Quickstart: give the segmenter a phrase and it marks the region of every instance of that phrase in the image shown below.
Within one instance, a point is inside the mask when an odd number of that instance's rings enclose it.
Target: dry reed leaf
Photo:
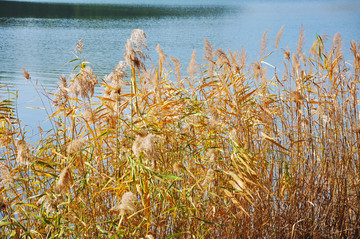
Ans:
[[[277,34],[276,38],[275,47],[277,50],[280,40],[281,37],[285,26],[282,26]]]
[[[275,139],[262,132],[261,133],[261,137],[270,142],[274,144],[280,148],[285,150],[289,152],[290,152],[290,150],[286,148],[279,143],[275,141]]]
[[[251,216],[246,212],[246,211],[241,205],[240,203],[231,192],[225,189],[223,190],[225,194],[225,195],[229,197],[236,207],[240,209],[249,217]]]
[[[240,188],[240,190],[241,190],[245,189],[245,185],[243,181],[234,173],[230,171],[229,173],[231,177],[235,180],[237,187],[235,188]]]
[[[21,68],[23,69],[24,77],[27,81],[28,80],[30,79],[30,76],[28,72],[25,68]]]

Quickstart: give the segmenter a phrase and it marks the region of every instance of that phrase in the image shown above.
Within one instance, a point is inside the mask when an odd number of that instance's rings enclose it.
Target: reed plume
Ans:
[[[69,191],[72,181],[71,172],[69,167],[65,167],[67,168],[63,169],[60,175],[55,189],[55,193],[60,194],[66,193]]]
[[[32,162],[33,156],[28,145],[25,140],[17,140],[16,147],[17,145],[17,153],[16,162],[21,165],[28,165]]]
[[[122,202],[111,209],[111,210],[116,211],[120,211],[120,215],[131,214],[135,212],[136,211],[136,207],[137,197],[134,193],[130,192],[127,192],[123,194],[121,201]]]

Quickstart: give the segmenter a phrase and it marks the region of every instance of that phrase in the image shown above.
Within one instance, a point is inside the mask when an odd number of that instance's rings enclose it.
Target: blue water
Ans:
[[[55,89],[60,74],[69,75],[72,66],[64,64],[75,57],[72,53],[78,40],[83,38],[86,59],[90,61],[95,72],[100,78],[111,72],[116,64],[123,58],[125,42],[130,36],[132,30],[136,28],[144,29],[148,37],[149,53],[153,61],[157,60],[155,46],[159,43],[167,55],[179,58],[185,71],[193,49],[197,51],[198,60],[201,60],[205,37],[216,48],[239,50],[243,47],[252,61],[258,58],[262,35],[268,28],[268,40],[269,50],[273,47],[278,30],[285,24],[285,28],[280,43],[280,47],[295,49],[301,24],[305,31],[305,49],[309,49],[318,34],[331,36],[340,31],[344,44],[345,55],[350,59],[350,40],[360,41],[360,1],[252,1],[241,0],[237,1],[193,0],[180,1],[176,0],[136,0],[117,1],[113,0],[73,1],[60,0],[56,1],[33,1],[32,5],[17,2],[15,7],[9,8],[10,1],[0,1],[0,84],[10,84],[10,90],[15,90],[19,92],[18,113],[24,124],[28,124],[30,129],[40,124],[46,125],[46,114],[43,110],[26,108],[41,106],[41,102],[32,85],[23,79],[22,66],[28,70],[32,78],[50,91]]]

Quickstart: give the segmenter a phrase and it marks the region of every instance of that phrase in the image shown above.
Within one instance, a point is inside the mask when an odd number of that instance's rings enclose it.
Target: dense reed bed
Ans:
[[[263,37],[258,61],[248,63],[245,51],[235,52],[215,49],[205,40],[203,60],[198,61],[195,50],[189,65],[182,67],[178,59],[166,56],[160,46],[156,47],[159,54],[157,63],[150,64],[146,53],[147,45],[145,32],[135,29],[126,44],[124,58],[111,73],[103,78],[94,75],[90,65],[82,60],[81,55],[83,48],[81,40],[77,45],[74,76],[61,76],[57,92],[49,95],[53,101],[53,109],[48,109],[53,129],[41,129],[39,142],[30,143],[21,125],[12,119],[14,115],[11,107],[1,108],[0,231],[2,238],[253,238],[359,238],[360,234],[360,137],[358,87],[360,72],[360,43],[351,42],[351,59],[344,59],[342,42],[339,33],[326,42],[326,36],[317,36],[311,49],[307,51],[303,50],[304,33],[301,29],[297,50],[279,48],[281,30],[272,49],[268,49],[266,32]],[[102,88],[102,95],[96,94],[98,86]],[[26,79],[32,80],[25,69]]]

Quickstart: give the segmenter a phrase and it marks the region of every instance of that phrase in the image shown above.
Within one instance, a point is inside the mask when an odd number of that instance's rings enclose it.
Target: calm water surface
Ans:
[[[243,0],[235,1],[195,0],[191,1],[159,0],[138,1],[126,0],[62,1],[30,1],[26,2],[0,1],[0,84],[10,84],[10,89],[19,91],[18,109],[20,119],[34,129],[38,124],[46,125],[46,113],[42,110],[29,109],[26,107],[40,107],[41,103],[31,84],[23,79],[22,67],[26,68],[32,77],[49,90],[54,90],[61,74],[69,75],[72,66],[64,64],[75,57],[72,53],[78,40],[83,38],[86,59],[91,62],[94,73],[101,77],[111,72],[118,61],[123,60],[124,46],[134,28],[144,29],[148,37],[149,53],[153,60],[157,61],[156,45],[160,44],[167,55],[179,58],[185,71],[193,49],[197,51],[197,58],[201,60],[205,37],[217,48],[239,50],[244,47],[251,61],[257,58],[262,35],[268,28],[269,47],[274,45],[276,35],[281,26],[286,26],[279,46],[295,49],[301,25],[305,28],[305,43],[308,50],[317,34],[324,34],[332,36],[339,31],[344,41],[345,55],[349,57],[350,40],[360,41],[360,1],[257,1]]]

